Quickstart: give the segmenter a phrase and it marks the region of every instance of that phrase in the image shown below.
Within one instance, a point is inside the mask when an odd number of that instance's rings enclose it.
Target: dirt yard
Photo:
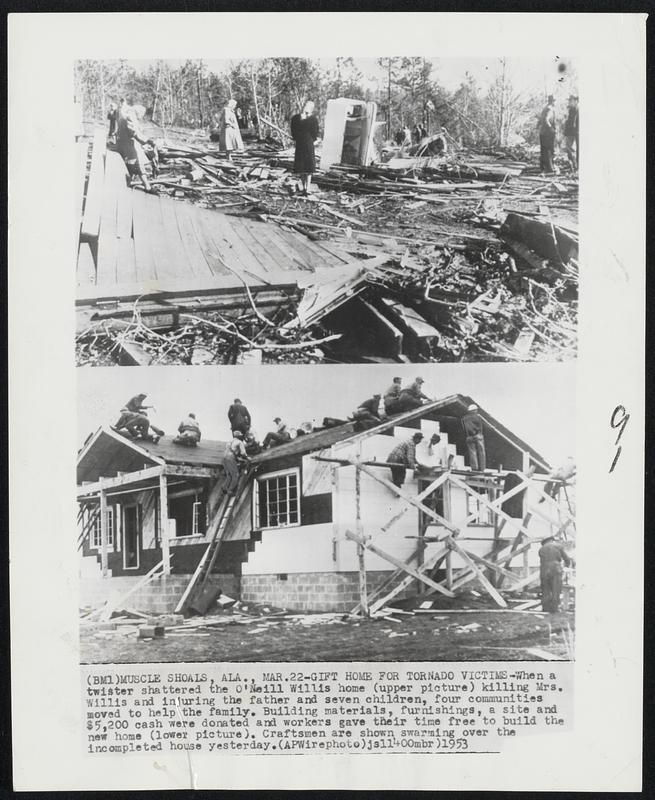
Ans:
[[[396,614],[394,623],[387,618],[365,619],[348,617],[336,614],[263,616],[251,617],[247,622],[226,616],[204,625],[193,623],[166,631],[163,638],[141,639],[129,625],[115,631],[96,631],[91,627],[81,632],[81,663],[195,662],[297,662],[390,661],[569,660],[573,658],[574,613],[570,612],[555,614],[485,610],[437,611],[433,613]]]

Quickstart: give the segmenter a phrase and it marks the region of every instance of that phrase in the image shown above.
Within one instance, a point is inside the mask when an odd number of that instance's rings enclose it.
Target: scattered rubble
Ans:
[[[77,334],[77,363],[82,366],[121,363],[157,364],[484,361],[568,360],[575,357],[577,344],[578,246],[577,225],[578,181],[575,173],[542,177],[534,166],[508,152],[472,153],[453,151],[447,155],[398,157],[391,151],[388,161],[366,167],[335,166],[314,176],[315,190],[307,197],[300,197],[292,170],[293,152],[272,139],[248,143],[247,149],[227,160],[211,142],[189,144],[178,132],[174,141],[160,141],[160,177],[152,182],[160,192],[185,202],[278,226],[326,243],[362,268],[340,282],[332,276],[319,275],[278,302],[273,313],[262,310],[263,301],[244,284],[247,300],[240,308],[219,311],[177,301],[172,320],[155,323],[147,314],[147,301],[135,301],[131,319],[114,319],[111,310]],[[307,313],[308,297],[322,300]]]

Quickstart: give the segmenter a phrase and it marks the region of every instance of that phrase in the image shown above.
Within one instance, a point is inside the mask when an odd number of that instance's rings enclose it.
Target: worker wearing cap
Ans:
[[[411,385],[405,388],[401,389],[398,405],[400,413],[412,410],[421,406],[424,401],[428,401],[431,399],[423,393],[422,388],[424,381],[421,377],[417,377]]]
[[[561,544],[556,541],[555,537],[548,537],[543,540],[538,553],[540,561],[540,575],[542,606],[543,611],[551,613],[557,613],[559,609],[562,586],[563,565],[568,566],[572,564],[572,560],[566,552]]]
[[[234,495],[238,484],[240,467],[250,462],[250,460],[246,452],[243,434],[239,431],[235,430],[233,433],[233,438],[229,446],[228,452],[224,460],[223,465],[226,476],[226,481],[222,489],[222,492],[229,495]]]
[[[262,444],[263,449],[283,444],[291,440],[291,436],[287,424],[279,417],[275,417],[274,421],[277,427],[276,431],[267,433]]]
[[[235,398],[233,403],[228,410],[228,417],[230,424],[232,430],[238,430],[245,436],[248,432],[251,426],[251,417],[247,408],[239,398]]]
[[[376,393],[370,398],[361,403],[352,415],[353,420],[358,421],[363,421],[376,423],[380,423],[379,410],[379,405],[382,397],[380,393]]]
[[[416,447],[423,438],[423,433],[417,432],[411,438],[400,443],[393,449],[387,458],[387,461],[390,465],[392,481],[397,487],[401,487],[405,481],[406,471],[407,468],[416,469]]]
[[[472,470],[478,471],[484,471],[486,468],[486,454],[483,431],[483,421],[478,412],[478,406],[475,404],[470,404],[465,415],[461,419],[462,425],[466,439],[466,445],[468,454],[469,464]]]
[[[201,438],[201,433],[199,424],[194,413],[190,412],[186,418],[178,425],[178,436],[173,439],[173,443],[191,446],[196,446]]]
[[[394,377],[391,385],[384,394],[384,404],[386,415],[393,415],[399,413],[399,400],[401,393],[401,387],[402,379],[399,377]]]

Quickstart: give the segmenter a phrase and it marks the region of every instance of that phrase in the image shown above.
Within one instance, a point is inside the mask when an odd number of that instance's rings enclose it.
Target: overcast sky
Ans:
[[[101,425],[115,424],[121,407],[131,397],[141,392],[149,394],[146,403],[156,405],[151,420],[168,433],[174,433],[181,418],[191,411],[195,412],[205,438],[224,440],[230,436],[226,410],[235,397],[241,398],[251,412],[254,430],[261,438],[274,427],[273,418],[279,415],[293,427],[313,418],[320,424],[324,416],[346,417],[362,401],[377,391],[383,393],[396,374],[408,382],[418,375],[425,379],[424,393],[435,398],[457,393],[470,395],[487,411],[537,450],[552,463],[561,461],[575,450],[575,364],[439,364],[435,365],[376,365],[221,367],[133,367],[81,368],[77,370],[79,406],[79,445]]]
[[[562,91],[568,92],[568,87],[561,83],[563,73],[559,72],[558,66],[561,62],[568,66],[572,60],[559,54],[551,57],[521,58],[507,58],[507,71],[517,91],[530,93],[541,92],[545,94],[557,92],[558,85],[563,87]],[[501,60],[497,57],[453,57],[451,58],[427,58],[433,63],[432,77],[445,88],[450,91],[457,89],[468,71],[484,89],[498,77]],[[386,71],[378,66],[376,58],[354,58],[354,62],[366,79],[365,84],[373,90],[379,82],[380,87],[386,87]],[[207,69],[218,74],[225,72],[229,68],[230,60],[222,59],[202,59]],[[132,67],[144,69],[157,62],[151,60],[129,60]],[[319,61],[324,68],[336,68],[336,58],[323,58]],[[184,59],[164,59],[173,67],[182,66]]]

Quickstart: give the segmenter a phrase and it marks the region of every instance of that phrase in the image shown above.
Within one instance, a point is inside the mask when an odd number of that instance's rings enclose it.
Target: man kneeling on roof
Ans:
[[[189,413],[187,417],[183,419],[178,427],[178,436],[173,439],[173,443],[188,446],[196,446],[201,438],[201,433],[200,428],[194,413]]]
[[[157,443],[160,437],[164,435],[164,431],[151,424],[147,415],[147,410],[154,406],[146,406],[143,402],[148,395],[142,393],[131,398],[120,411],[121,415],[116,424],[112,426],[115,431],[123,436],[125,432],[134,438],[139,438]],[[149,434],[150,427],[154,431],[155,435],[153,436]]]
[[[416,447],[423,438],[423,433],[417,432],[411,438],[400,443],[393,449],[387,458],[387,461],[390,465],[392,481],[397,487],[401,487],[404,482],[407,468],[416,469]]]
[[[228,452],[223,463],[226,476],[226,482],[222,489],[222,493],[230,495],[234,495],[238,484],[240,468],[251,462],[246,451],[243,434],[236,429],[233,433],[233,438],[229,446]]]
[[[386,391],[384,395],[384,404],[386,415],[394,415],[400,412],[399,400],[400,398],[402,387],[402,377],[394,377],[391,386]]]
[[[413,383],[408,387],[401,389],[397,404],[397,413],[403,413],[419,407],[431,399],[421,391],[424,381],[421,377],[417,377]]]
[[[286,443],[291,440],[291,435],[286,424],[279,416],[274,419],[278,429],[274,432],[268,432],[262,444],[263,450]]]
[[[364,423],[359,426],[362,429],[375,426],[381,422],[379,414],[379,406],[382,394],[376,393],[369,399],[363,401],[353,413],[351,418],[358,423]]]

